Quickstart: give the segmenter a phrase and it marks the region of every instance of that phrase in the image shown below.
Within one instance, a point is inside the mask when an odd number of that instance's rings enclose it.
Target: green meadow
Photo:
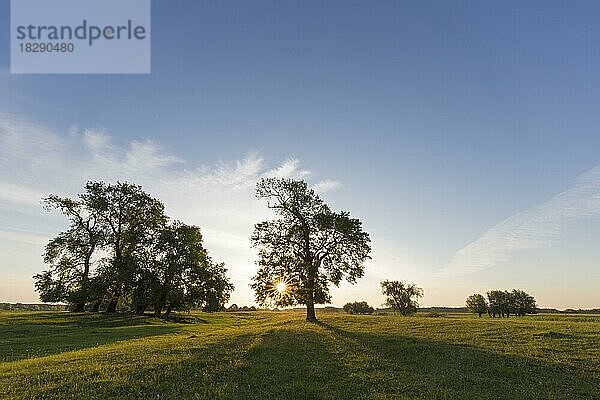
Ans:
[[[302,313],[278,312],[183,314],[179,323],[150,317],[50,312],[1,312],[0,317],[0,398],[7,399],[408,399],[600,399],[600,316],[568,315],[542,315],[503,319],[478,318],[470,315],[446,315],[442,317],[381,315],[359,316],[334,313],[318,313],[319,323],[306,323]]]

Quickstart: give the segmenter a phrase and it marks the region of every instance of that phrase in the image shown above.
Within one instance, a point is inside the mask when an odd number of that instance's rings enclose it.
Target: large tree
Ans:
[[[207,261],[206,268],[192,270],[191,279],[196,284],[188,286],[188,296],[192,299],[191,304],[202,309],[202,311],[209,312],[221,311],[225,309],[225,304],[229,301],[231,292],[235,289],[233,285],[226,276],[227,270],[224,263],[219,263],[213,262],[211,258],[207,256]],[[194,279],[197,277],[201,279]]]
[[[382,282],[381,281],[382,294],[386,297],[385,304],[402,315],[405,316],[416,313],[418,306],[418,299],[423,296],[423,289],[418,287],[414,284],[410,284],[399,281],[391,281],[387,280]]]
[[[90,276],[93,256],[96,251],[103,243],[103,233],[99,226],[94,210],[88,207],[84,199],[80,197],[76,199],[51,195],[43,200],[44,205],[47,210],[59,210],[69,221],[69,228],[61,232],[46,245],[43,257],[45,263],[50,264],[50,269],[33,277],[36,281],[36,287],[43,301],[70,303],[73,311],[82,312],[90,295]]]
[[[110,261],[106,267],[110,300],[106,312],[115,312],[120,298],[130,291],[134,290],[136,281],[147,278],[145,272],[152,262],[148,248],[152,247],[154,241],[166,224],[167,218],[164,213],[164,204],[144,191],[140,186],[125,182],[118,182],[114,184],[107,184],[103,182],[88,182],[85,188],[86,192],[82,196],[90,208],[93,209],[104,234],[106,249],[110,254]]]
[[[307,312],[306,317],[307,321],[316,321],[314,305],[330,302],[329,284],[338,285],[344,278],[351,284],[364,275],[364,261],[370,258],[370,239],[368,233],[363,231],[361,222],[357,219],[351,218],[348,212],[333,212],[324,201],[303,181],[278,178],[264,178],[257,185],[257,198],[266,200],[268,208],[276,214],[278,218],[256,224],[254,232],[251,238],[253,246],[259,249],[258,271],[251,286],[255,291],[257,302],[263,305],[286,306],[298,304],[306,305]]]
[[[206,311],[219,311],[228,299],[233,286],[225,276],[226,270],[223,264],[215,264],[208,255],[202,244],[202,236],[199,227],[184,224],[176,220],[167,226],[160,234],[156,250],[158,255],[153,276],[156,280],[152,296],[155,315],[160,316],[163,311],[168,316],[173,309],[188,309],[194,306],[199,307]]]

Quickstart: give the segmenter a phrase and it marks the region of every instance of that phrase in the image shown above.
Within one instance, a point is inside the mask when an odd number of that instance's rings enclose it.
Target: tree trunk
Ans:
[[[315,268],[312,264],[312,260],[307,260],[306,262],[309,267],[307,283],[306,287],[307,291],[306,302],[306,307],[307,311],[306,320],[308,322],[317,322],[315,311],[314,304],[314,296],[315,280],[318,270],[318,264]]]
[[[170,305],[168,305],[166,310],[165,313],[165,317],[169,317],[171,313],[172,309],[172,306]]]
[[[91,262],[91,258],[94,252],[95,246],[92,246],[90,251],[86,254],[84,262],[84,270],[81,283],[82,289],[82,297],[81,301],[82,305],[80,312],[83,312],[85,308],[85,305],[88,301],[89,291],[89,278]],[[79,303],[78,306],[79,308]]]
[[[74,305],[73,312],[84,312],[85,310],[85,302],[79,302]]]
[[[483,317],[482,316],[482,313],[478,313],[479,318]]]
[[[306,304],[307,313],[306,317],[306,321],[311,322],[315,322],[317,321],[315,312],[314,303],[313,293],[313,289],[309,289]]]
[[[136,308],[136,314],[139,315],[143,315],[146,310],[147,306],[145,305],[138,305]]]
[[[116,311],[118,300],[118,299],[119,298],[113,297],[110,301],[106,310],[106,313],[115,313]]]
[[[155,308],[154,314],[156,317],[160,317],[160,315],[164,307],[166,302],[167,292],[167,288],[165,284],[163,284],[160,295]]]
[[[93,305],[91,310],[90,311],[95,313],[98,312],[100,307],[101,303],[100,301],[96,301]]]
[[[167,298],[169,293],[169,287],[166,283],[161,290],[161,294],[158,302],[159,306],[161,309],[165,307],[167,302]]]

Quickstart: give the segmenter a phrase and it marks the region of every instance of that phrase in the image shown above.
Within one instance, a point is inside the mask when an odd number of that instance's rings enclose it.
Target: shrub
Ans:
[[[352,314],[371,314],[375,311],[373,307],[369,306],[367,302],[363,301],[362,302],[358,302],[350,303],[345,304],[343,308],[347,313]]]

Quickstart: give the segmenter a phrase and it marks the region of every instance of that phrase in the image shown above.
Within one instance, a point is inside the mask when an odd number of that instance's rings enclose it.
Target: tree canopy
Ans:
[[[104,244],[103,232],[99,227],[97,215],[89,209],[83,199],[74,200],[69,198],[51,195],[43,200],[44,207],[48,210],[56,209],[68,219],[68,228],[60,233],[47,244],[43,257],[45,263],[50,265],[51,269],[40,275],[36,283],[42,301],[53,302],[67,302],[72,304],[75,311],[82,312],[90,294],[89,280],[92,258],[96,250]],[[52,275],[57,275],[61,279],[53,280]]]
[[[115,312],[120,304],[141,314],[151,307],[156,315],[168,314],[172,311],[199,307],[209,311],[220,310],[228,299],[233,287],[227,278],[225,266],[212,261],[202,243],[202,235],[198,227],[171,220],[164,213],[164,204],[143,191],[140,186],[124,182],[109,184],[102,182],[89,182],[85,187],[85,191],[74,199],[59,197],[53,194],[43,201],[48,210],[57,209],[69,219],[69,227],[49,242],[45,249],[44,260],[51,267],[34,277],[41,300],[47,302],[68,302],[74,311],[83,311],[87,304],[92,311],[98,311],[103,304],[107,312]]]
[[[536,302],[534,297],[521,290],[513,289],[511,293],[511,303],[512,309],[514,314],[518,316],[524,316],[527,314],[532,314],[537,312],[537,307]]]
[[[489,307],[489,311],[494,318],[496,315],[504,317],[509,317],[511,312],[511,297],[510,292],[499,290],[494,290],[487,292],[487,295]]]
[[[352,218],[348,212],[335,212],[303,181],[278,178],[264,178],[257,185],[256,197],[266,200],[268,208],[279,218],[258,223],[251,238],[254,247],[258,248],[258,271],[253,280],[251,287],[255,290],[257,303],[267,306],[287,306],[305,303],[307,310],[307,321],[316,321],[314,304],[330,303],[329,284],[337,285],[344,279],[353,283],[364,274],[364,263],[369,257],[371,249],[369,235],[362,230],[362,224],[358,219]]]

